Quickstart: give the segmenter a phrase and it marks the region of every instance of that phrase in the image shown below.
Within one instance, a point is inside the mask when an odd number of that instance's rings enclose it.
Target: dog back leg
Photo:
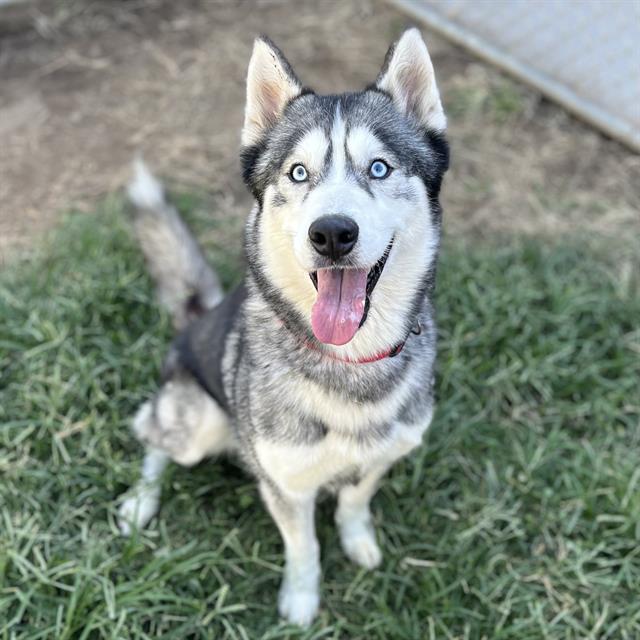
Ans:
[[[189,375],[183,375],[166,383],[154,399],[142,404],[133,421],[133,432],[146,447],[141,477],[121,506],[119,525],[123,535],[129,535],[132,529],[145,527],[159,508],[161,476],[168,463],[172,460],[184,466],[192,466],[206,457],[235,448],[235,440],[226,414],[216,402]]]
[[[200,462],[203,458],[230,450],[235,447],[235,440],[227,415],[216,401],[187,373],[181,373],[165,383],[151,404],[144,419],[135,418],[133,425],[134,433],[143,444],[162,450],[175,462],[183,466],[191,466]]]
[[[132,489],[127,497],[121,505],[119,511],[118,525],[123,535],[129,536],[134,529],[142,529],[156,513],[159,507],[162,475],[170,459],[166,452],[148,446],[144,457],[141,478]]]

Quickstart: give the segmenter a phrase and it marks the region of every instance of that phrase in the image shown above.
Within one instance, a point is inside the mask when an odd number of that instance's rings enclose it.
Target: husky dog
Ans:
[[[162,187],[141,162],[128,192],[135,207],[134,226],[159,292],[179,332],[165,362],[162,386],[154,399],[144,403],[133,420],[134,433],[147,448],[141,479],[120,508],[120,526],[124,534],[147,524],[159,506],[159,478],[169,460],[191,466],[207,456],[227,452],[235,454],[258,481],[260,493],[284,540],[286,563],[279,599],[279,613],[291,622],[308,626],[319,607],[320,557],[314,526],[314,505],[320,489],[337,493],[336,521],[343,550],[357,564],[371,569],[382,561],[368,506],[380,479],[394,462],[418,446],[431,421],[436,340],[433,295],[441,222],[439,191],[449,161],[444,134],[446,123],[429,54],[418,30],[410,29],[390,50],[376,83],[362,92],[323,96],[303,87],[281,52],[267,38],[257,38],[249,65],[241,157],[244,179],[256,201],[246,223],[245,244],[248,268],[243,284],[227,296],[177,212],[165,200]]]

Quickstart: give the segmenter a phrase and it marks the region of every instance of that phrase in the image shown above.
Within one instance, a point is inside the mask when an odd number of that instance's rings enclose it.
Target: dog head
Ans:
[[[321,97],[303,86],[280,51],[267,38],[256,39],[248,71],[246,112],[242,134],[243,175],[257,202],[247,228],[247,248],[250,267],[263,293],[278,296],[281,312],[297,318],[297,324],[308,327],[322,344],[349,345],[361,354],[399,341],[411,326],[433,276],[440,231],[439,189],[448,164],[448,149],[444,136],[446,122],[429,53],[417,29],[410,29],[391,48],[375,84],[361,92]]]

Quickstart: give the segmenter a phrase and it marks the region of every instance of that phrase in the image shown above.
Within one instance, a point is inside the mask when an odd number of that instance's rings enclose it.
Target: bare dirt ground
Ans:
[[[250,202],[241,182],[237,154],[244,96],[244,78],[253,36],[264,31],[280,44],[305,83],[324,93],[363,87],[376,77],[388,45],[408,23],[405,16],[388,7],[382,0],[264,1],[130,0],[126,1],[52,0],[0,10],[0,256],[31,245],[33,240],[51,228],[64,210],[90,210],[102,195],[123,186],[133,154],[141,150],[154,168],[184,187],[195,187],[210,194],[218,215],[244,215]],[[505,232],[557,234],[577,230],[621,237],[640,232],[640,157],[580,123],[530,90],[510,80],[439,37],[425,32],[449,116],[453,163],[443,194],[447,230],[452,234],[488,234]]]

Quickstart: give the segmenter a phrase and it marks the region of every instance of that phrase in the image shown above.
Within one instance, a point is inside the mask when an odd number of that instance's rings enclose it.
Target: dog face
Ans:
[[[426,46],[417,30],[409,30],[391,50],[375,85],[362,92],[323,97],[303,88],[277,47],[262,38],[256,41],[249,69],[242,156],[245,179],[259,205],[250,219],[247,238],[249,263],[259,283],[272,292],[277,291],[286,313],[296,315],[299,325],[310,327],[318,341],[338,346],[348,344],[358,352],[366,352],[383,344],[392,345],[411,325],[411,312],[431,277],[439,240],[440,214],[438,195],[443,174],[448,165],[448,151],[443,135],[446,123]]]

